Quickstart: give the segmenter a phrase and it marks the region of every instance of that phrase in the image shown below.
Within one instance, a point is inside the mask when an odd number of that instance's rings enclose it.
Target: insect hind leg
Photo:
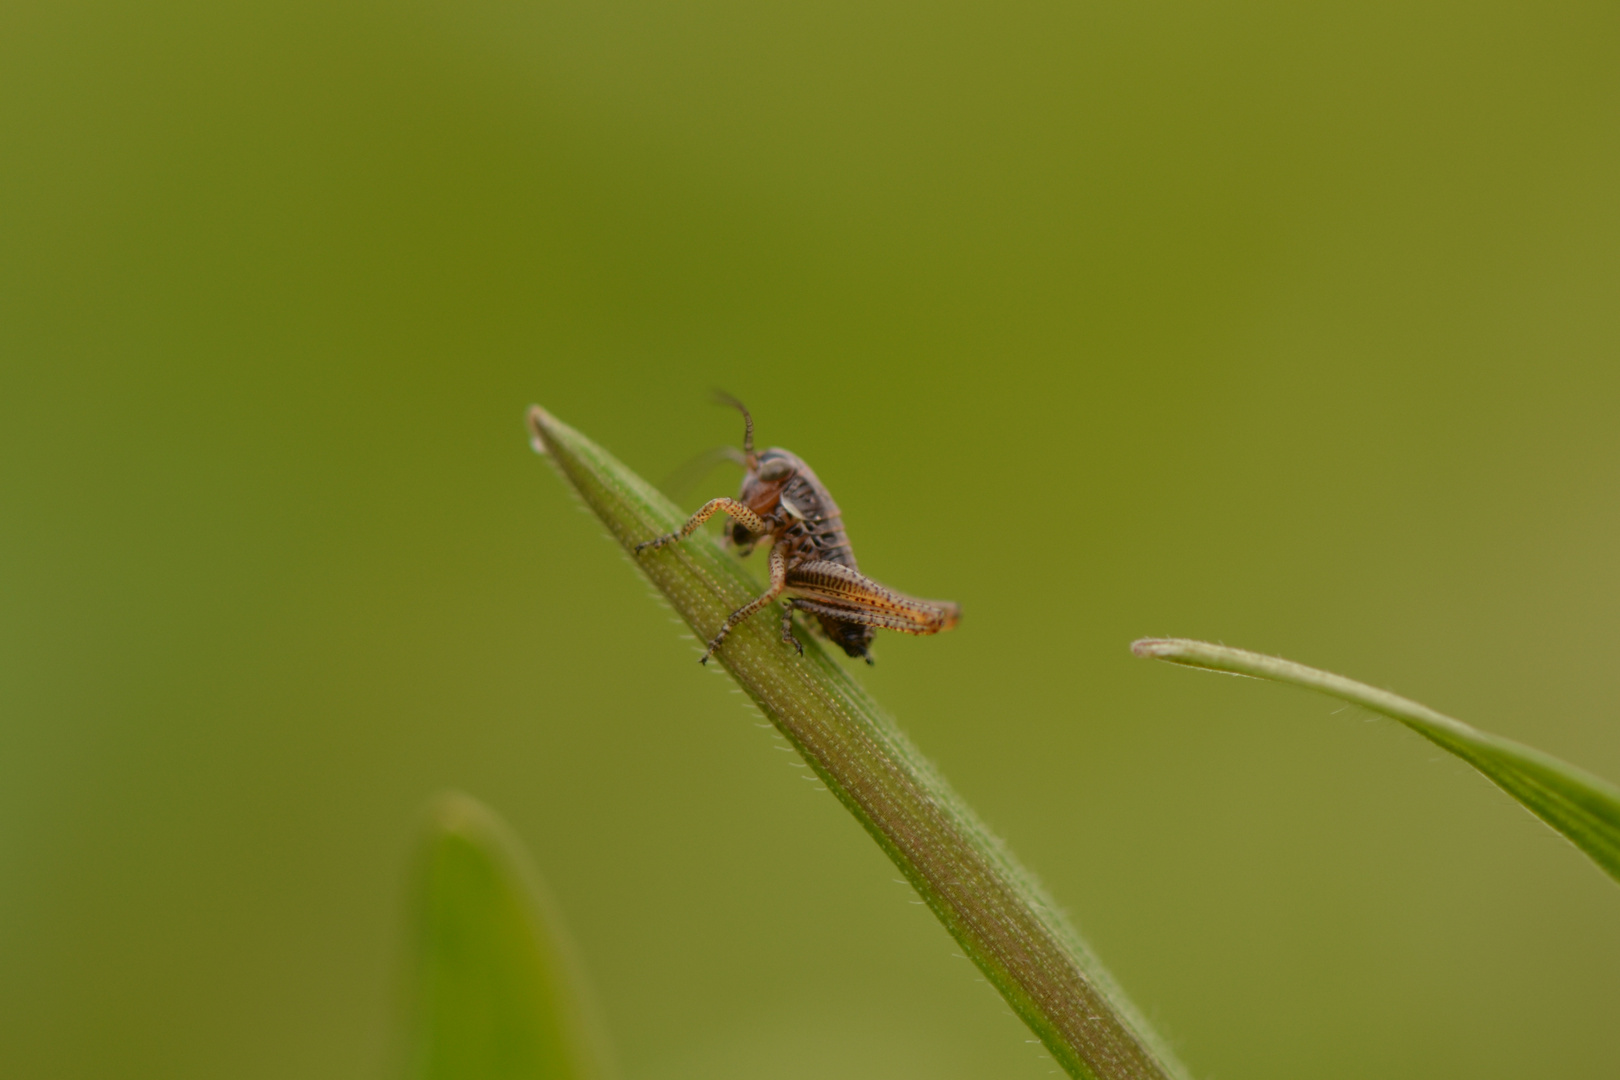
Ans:
[[[796,606],[796,601],[792,598],[785,600],[781,626],[782,630],[782,639],[784,643],[792,645],[801,657],[804,651],[803,644],[793,635],[793,612]]]

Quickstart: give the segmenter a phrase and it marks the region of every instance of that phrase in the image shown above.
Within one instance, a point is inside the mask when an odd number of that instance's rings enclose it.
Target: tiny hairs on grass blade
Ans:
[[[773,620],[745,619],[735,623],[715,658],[884,851],[981,971],[1069,1075],[1090,1080],[1169,1080],[1187,1075],[1041,889],[866,693],[811,637],[803,640],[803,654],[783,640]],[[535,406],[528,412],[529,427],[553,464],[628,553],[648,539],[676,532],[687,518],[669,499],[586,438]],[[653,558],[630,556],[703,642],[759,590],[738,561],[699,531]]]
[[[1217,672],[1249,676],[1316,690],[1395,720],[1465,761],[1572,842],[1610,876],[1620,883],[1620,787],[1531,747],[1477,729],[1416,702],[1339,675],[1251,651],[1186,639],[1142,639],[1132,644],[1134,655]]]

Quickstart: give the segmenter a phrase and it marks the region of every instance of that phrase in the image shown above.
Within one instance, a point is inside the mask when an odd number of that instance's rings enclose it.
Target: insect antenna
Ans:
[[[744,404],[739,400],[730,394],[718,390],[713,394],[717,403],[733,407],[742,413],[745,423],[744,452],[748,470],[753,471],[757,460],[754,450],[754,431],[752,417]]]

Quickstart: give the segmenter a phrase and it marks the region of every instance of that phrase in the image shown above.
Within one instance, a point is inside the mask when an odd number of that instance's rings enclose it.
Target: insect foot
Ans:
[[[680,532],[662,535],[637,544],[634,550],[635,554],[640,555],[644,550],[649,549],[655,550],[681,538]]]

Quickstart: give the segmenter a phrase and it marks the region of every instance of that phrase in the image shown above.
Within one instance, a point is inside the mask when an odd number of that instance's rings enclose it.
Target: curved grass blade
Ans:
[[[605,1074],[599,1042],[589,1021],[561,927],[519,844],[491,811],[465,795],[443,796],[432,809],[418,878],[417,950],[405,1075],[411,1080],[600,1080]]]
[[[1616,881],[1620,881],[1620,787],[1524,744],[1479,730],[1408,699],[1338,675],[1250,651],[1185,639],[1143,639],[1132,644],[1134,654],[1192,667],[1277,681],[1318,691],[1392,718],[1468,763],[1577,846]]]
[[[1068,1073],[1089,1080],[1165,1080],[1186,1075],[1040,888],[861,688],[807,635],[802,659],[780,640],[778,620],[762,615],[737,625],[715,657],[898,867],[947,929]],[[546,455],[627,552],[639,542],[676,529],[686,518],[669,500],[599,447],[536,406],[528,415],[535,448]],[[737,561],[704,533],[633,560],[703,641],[759,589]]]

